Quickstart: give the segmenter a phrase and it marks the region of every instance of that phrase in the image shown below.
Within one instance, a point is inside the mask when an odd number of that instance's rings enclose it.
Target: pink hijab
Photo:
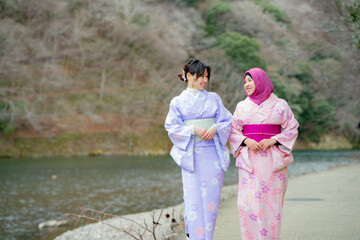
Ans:
[[[268,99],[271,94],[273,91],[273,85],[271,81],[267,75],[262,69],[258,68],[253,68],[245,72],[244,78],[244,80],[247,73],[250,73],[255,84],[255,89],[254,93],[250,96],[248,96],[252,101],[258,105],[259,105],[267,99]]]

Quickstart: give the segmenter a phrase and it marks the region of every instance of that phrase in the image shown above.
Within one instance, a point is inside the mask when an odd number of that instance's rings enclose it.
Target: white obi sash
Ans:
[[[202,119],[186,120],[184,121],[184,125],[187,126],[195,126],[204,128],[208,130],[211,126],[215,124],[215,118],[205,118],[207,119]],[[194,139],[195,142],[201,141],[205,140],[199,136],[195,134]]]

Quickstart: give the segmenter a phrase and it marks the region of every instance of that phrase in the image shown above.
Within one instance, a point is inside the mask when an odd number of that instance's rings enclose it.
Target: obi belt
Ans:
[[[202,119],[186,120],[184,121],[184,125],[187,126],[196,126],[204,128],[208,130],[214,123],[215,125],[215,119],[213,118],[205,118],[207,119]],[[195,134],[195,139],[194,137],[195,142],[201,141],[205,140],[199,136]]]
[[[264,139],[270,139],[271,137],[281,133],[281,126],[276,124],[251,124],[247,125],[243,125],[243,135],[258,142],[259,142]]]

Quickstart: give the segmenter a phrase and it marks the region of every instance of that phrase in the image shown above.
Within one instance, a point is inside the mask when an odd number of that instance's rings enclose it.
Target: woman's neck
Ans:
[[[197,88],[192,88],[188,87],[186,90],[191,93],[194,97],[196,97],[200,91],[201,90],[195,89]]]
[[[188,89],[192,89],[199,90],[200,92],[200,90],[196,88],[189,82],[187,86]]]

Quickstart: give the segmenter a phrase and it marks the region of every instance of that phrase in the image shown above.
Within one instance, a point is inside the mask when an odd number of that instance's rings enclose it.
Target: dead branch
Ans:
[[[147,231],[151,233],[150,229],[149,231],[146,225],[146,227],[145,227],[136,221],[131,219],[127,218],[117,215],[109,214],[110,213],[105,213],[105,212],[89,208],[79,207],[77,208],[82,209],[84,209],[86,211],[91,211],[95,213],[97,213],[104,216],[111,217],[118,217],[127,221],[129,221],[136,224],[137,225],[142,228],[147,230]],[[106,207],[105,209],[107,209]]]
[[[112,225],[112,224],[107,223],[96,218],[90,217],[86,215],[80,214],[67,213],[66,215],[69,216],[77,217],[78,219],[82,219],[82,218],[95,221],[96,222],[100,222],[110,227],[111,227],[120,232],[122,232],[129,235],[130,236],[135,239],[139,239],[138,238],[126,230]]]
[[[156,240],[156,236],[155,231],[156,228],[159,224],[159,222],[163,212],[163,209],[161,209],[161,211],[156,222],[155,221],[155,213],[154,211],[152,216],[153,224],[153,229],[152,233],[154,238],[154,240]]]

